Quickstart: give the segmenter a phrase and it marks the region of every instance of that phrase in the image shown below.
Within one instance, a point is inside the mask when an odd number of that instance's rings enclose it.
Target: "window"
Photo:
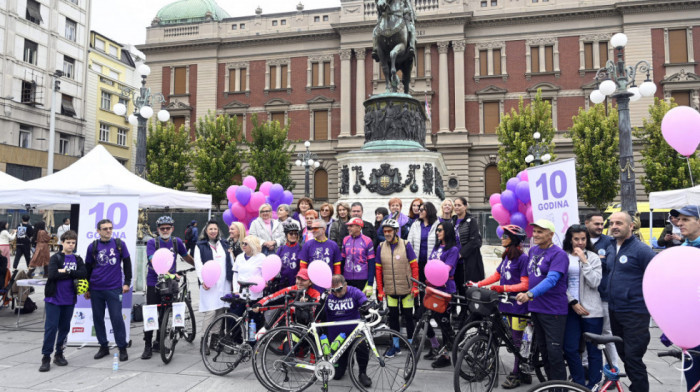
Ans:
[[[546,46],[534,46],[530,47],[531,67],[531,73],[544,72],[554,72],[554,47],[550,45]],[[540,62],[540,52],[544,50],[544,62],[542,65]]]
[[[496,134],[497,128],[500,122],[500,102],[483,102],[483,124],[484,134]]]
[[[496,75],[500,75],[502,74],[501,69],[501,49],[494,49],[493,52],[493,74]]]
[[[237,26],[238,28],[237,24],[233,24],[232,26],[232,30],[237,30]]]
[[[71,2],[77,5],[79,4],[79,0],[68,0]]]
[[[109,142],[109,139],[110,129],[109,125],[102,123],[100,123],[99,136],[99,141],[102,142]]]
[[[174,67],[174,94],[178,95],[182,94],[186,94],[186,87],[187,67]]]
[[[100,108],[104,110],[110,111],[111,109],[111,94],[108,92],[102,91],[101,94],[101,103]]]
[[[118,99],[118,103],[125,105],[128,109],[128,101],[127,99],[123,97],[119,97]]]
[[[109,54],[114,57],[117,58],[118,58],[118,49],[116,46],[110,45],[109,48]]]
[[[127,146],[127,136],[128,130],[124,129],[118,129],[117,138],[117,144],[121,146]]]
[[[15,164],[7,163],[6,168],[6,173],[14,177],[22,180],[27,181],[33,180],[41,177],[42,168],[40,167],[31,166]]]
[[[32,134],[32,129],[30,126],[24,125],[20,125],[19,137],[18,146],[22,148],[31,148]]]
[[[285,114],[286,113],[282,112],[271,113],[271,120],[272,122],[276,121],[279,122],[281,128],[285,126]]]
[[[69,136],[64,134],[59,134],[59,154],[66,155],[68,154],[69,146]]]
[[[240,82],[240,91],[245,91],[247,90],[247,86],[246,82],[247,78],[247,70],[246,68],[242,68],[241,70],[240,68],[240,74],[239,78]]]
[[[37,65],[38,55],[38,44],[25,38],[24,47],[24,56],[23,60],[28,63],[35,65]]]
[[[480,5],[482,6],[480,7],[487,7],[488,5],[488,1],[484,0],[482,0]]]
[[[507,74],[504,50],[505,46],[505,41],[493,41],[486,43],[478,43],[475,47],[475,64],[476,68],[474,78],[478,82],[480,78],[490,76],[501,76]]]
[[[680,29],[678,30],[668,30],[669,61],[671,63],[684,63],[688,62],[688,58],[687,29]]]
[[[417,77],[424,77],[425,75],[425,47],[423,46],[419,46],[416,55],[417,56],[417,60],[416,73]]]
[[[286,19],[282,19],[280,22],[280,23],[282,26],[286,25]]]
[[[36,103],[36,83],[33,81],[22,81],[21,102],[27,104],[32,104]]]
[[[171,119],[174,125],[175,130],[178,131],[183,127],[185,126],[185,117],[183,116],[174,116],[176,117],[171,117]]]
[[[270,66],[269,69],[269,73],[270,75],[269,80],[270,80],[269,85],[269,89],[274,89],[278,88],[277,83],[277,66]]]
[[[26,11],[25,17],[29,21],[38,25],[43,21],[41,15],[40,11],[41,7],[40,3],[35,0],[27,0]]]
[[[286,89],[288,85],[288,65],[285,64],[280,66],[280,71],[281,79],[279,88]]]
[[[314,16],[314,22],[320,22],[320,16]]]
[[[328,200],[328,172],[324,169],[320,168],[314,172],[314,199],[318,201],[319,200]]]
[[[583,65],[583,69],[589,70],[604,67],[608,59],[608,42],[583,42],[583,56],[584,60]],[[595,61],[595,52],[598,51],[598,62]]]
[[[329,16],[327,15],[323,15],[323,21],[325,22],[329,21]]]
[[[331,77],[331,63],[326,61],[321,62],[316,62],[312,63],[312,86],[329,86]]]
[[[671,96],[674,100],[677,105],[681,106],[691,106],[690,91],[672,91]]]
[[[599,42],[599,67],[604,67],[608,60],[608,42]]]
[[[63,62],[63,68],[64,76],[67,78],[73,79],[74,77],[75,65],[75,61],[73,58],[64,55]]]
[[[480,75],[489,75],[488,66],[488,51],[486,50],[480,50],[479,53],[479,69]]]
[[[245,23],[241,23],[240,26],[241,31],[243,29],[245,29]]]
[[[114,79],[119,80],[119,73],[115,71],[110,69],[109,74],[110,77]]]
[[[73,105],[73,97],[70,96],[62,93],[61,112],[62,115],[71,116],[71,117],[76,116],[76,112]]]
[[[485,200],[487,200],[492,194],[501,192],[501,176],[496,165],[494,164],[486,167],[484,176],[485,182]]]
[[[592,69],[594,68],[593,61],[593,43],[591,42],[586,42],[588,43],[584,43],[584,59],[585,59],[584,63],[585,69]]]
[[[105,50],[105,41],[96,38],[95,41],[95,48],[99,50],[104,52]]]
[[[66,18],[65,25],[65,38],[68,38],[67,39],[75,42],[77,39],[77,23],[74,21],[70,19]]]
[[[314,140],[328,140],[328,110],[318,110],[313,112],[314,116]]]
[[[93,70],[101,75],[103,71],[103,67],[101,65],[92,63],[94,64],[91,65],[92,70]]]
[[[228,92],[235,92],[246,91],[247,85],[246,81],[247,77],[247,68],[229,68],[228,81]]]
[[[276,26],[278,25],[278,21],[277,20],[273,20],[272,22],[272,26]]]
[[[491,6],[497,6],[497,0],[491,0]]]

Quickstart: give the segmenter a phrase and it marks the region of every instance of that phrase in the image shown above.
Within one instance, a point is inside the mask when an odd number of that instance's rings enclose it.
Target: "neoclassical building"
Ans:
[[[589,106],[588,94],[595,89],[594,72],[615,55],[608,42],[613,33],[624,32],[630,38],[625,50],[626,61],[631,64],[643,59],[653,64],[652,80],[658,85],[657,96],[695,107],[700,106],[700,68],[694,56],[700,49],[700,1],[676,0],[415,0],[418,61],[409,93],[430,107],[425,146],[442,154],[448,171],[442,174],[446,196],[466,196],[474,209],[487,208],[488,195],[499,190],[496,126],[502,116],[516,106],[521,96],[528,102],[539,88],[551,103],[558,157],[571,157],[571,141],[564,136],[579,108]],[[251,116],[290,123],[290,139],[311,141],[311,148],[323,161],[310,177],[313,199],[337,201],[339,181],[336,153],[357,149],[364,143],[364,99],[385,90],[379,65],[371,59],[371,39],[377,16],[374,0],[340,0],[340,7],[306,10],[302,3],[284,13],[267,14],[259,7],[252,16],[231,17],[213,1],[179,0],[161,9],[147,30],[147,42],[138,48],[147,55],[152,72],[147,81],[152,90],[164,93],[173,122],[193,127],[198,117],[210,111],[237,116],[243,123],[244,134],[251,128]],[[632,124],[640,126],[653,99],[645,98],[631,104]],[[304,170],[295,168],[296,197],[303,195]],[[647,199],[640,184],[638,199]]]

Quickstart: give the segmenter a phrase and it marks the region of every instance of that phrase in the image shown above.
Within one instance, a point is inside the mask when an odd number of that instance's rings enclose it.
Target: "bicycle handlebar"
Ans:
[[[194,267],[191,268],[175,272],[179,275],[184,275],[189,272],[192,272],[196,270]]]
[[[416,283],[419,287],[423,289],[428,286],[426,284],[419,281],[411,277],[408,279],[414,283]]]
[[[681,359],[684,352],[678,349],[670,349],[672,350],[662,351],[657,353],[658,357],[666,357],[668,356],[676,358],[680,360]],[[692,355],[700,355],[700,352],[693,350],[687,350],[687,354],[688,353]]]

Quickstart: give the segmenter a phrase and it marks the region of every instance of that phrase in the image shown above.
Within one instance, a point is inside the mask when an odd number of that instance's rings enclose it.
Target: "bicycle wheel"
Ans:
[[[194,341],[196,334],[196,321],[194,312],[190,301],[185,301],[187,309],[185,316],[185,327],[180,330],[180,334],[183,339],[190,343]]]
[[[200,352],[205,366],[212,374],[219,375],[223,375],[227,374],[236,368],[241,362],[249,360],[252,355],[252,347],[242,338],[246,336],[242,318],[233,314],[225,314],[218,317],[209,325],[205,331]]]
[[[411,348],[410,343],[407,338],[395,331],[388,329],[372,330],[372,339],[377,351],[372,351],[366,336],[362,335],[355,339],[349,353],[350,360],[349,372],[352,382],[359,391],[385,391],[398,392],[405,391],[411,384],[416,372],[417,356]],[[392,358],[384,358],[382,354],[395,344],[398,339],[401,355],[397,355]],[[360,373],[366,373],[372,383],[369,387],[363,386],[359,379]],[[368,356],[367,363],[362,363],[364,356]]]
[[[464,346],[466,342],[478,333],[482,331],[486,328],[485,321],[480,320],[478,321],[472,321],[468,323],[463,327],[459,330],[455,337],[454,344],[453,344],[451,356],[453,365],[457,363],[458,356],[461,350]]]
[[[533,372],[537,378],[540,382],[544,382],[547,380],[544,365],[545,365],[543,357],[539,347],[535,342],[533,337],[533,341],[531,345],[530,353],[527,358],[528,358],[529,365],[521,362],[521,370],[522,370],[531,375]]]
[[[307,335],[306,330],[290,327],[280,327],[267,332],[263,338],[259,341],[256,350],[262,351],[256,359],[260,359],[262,372],[255,373],[259,381],[268,388],[275,391],[296,392],[304,390],[313,384],[316,380],[315,371],[316,358],[319,358],[317,349],[311,335]],[[277,347],[283,354],[277,354],[270,347]]]
[[[265,337],[268,335],[264,334],[258,341],[254,348],[252,361],[252,365],[254,373],[259,382],[268,390],[273,390],[274,388],[269,383],[264,375],[263,362],[262,358],[263,356],[263,348],[266,343]],[[284,346],[280,347],[280,345],[275,346],[271,345],[268,349],[272,351],[276,355],[284,355]],[[303,329],[299,327],[290,326],[299,329],[303,334]]]
[[[492,391],[495,386],[499,365],[498,346],[492,341],[489,345],[489,336],[478,334],[467,341],[459,355],[453,374],[454,392],[462,392],[483,391],[488,392]]]
[[[579,384],[573,382],[565,381],[556,380],[552,381],[548,381],[537,385],[528,390],[528,392],[591,392],[591,390]]]
[[[177,328],[172,325],[172,307],[168,306],[163,315],[163,319],[161,320],[160,333],[160,339],[159,343],[160,347],[160,355],[163,362],[167,364],[171,361],[174,354],[174,350],[178,340],[178,333]]]
[[[414,332],[411,341],[411,346],[414,352],[415,356],[415,360],[416,366],[420,360],[427,338],[427,330],[426,326],[428,322],[428,319],[421,317],[415,326]]]

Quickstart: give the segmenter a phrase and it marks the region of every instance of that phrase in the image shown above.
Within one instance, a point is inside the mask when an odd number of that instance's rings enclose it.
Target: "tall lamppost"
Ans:
[[[159,103],[161,104],[165,103],[165,98],[162,93],[151,94],[151,89],[146,87],[146,78],[151,72],[150,68],[145,63],[138,66],[137,71],[141,76],[142,80],[140,89],[131,91],[126,94],[131,94],[134,104],[134,112],[127,118],[130,125],[138,125],[137,130],[137,145],[135,169],[136,174],[145,178],[146,170],[146,145],[147,123],[148,119],[152,117],[154,113],[152,105]],[[126,114],[127,108],[125,104],[119,103],[114,106],[113,110],[115,114],[122,116]],[[167,110],[162,109],[157,114],[157,118],[162,122],[169,121],[170,115]]]
[[[648,61],[642,60],[633,66],[626,66],[624,59],[624,48],[628,40],[626,34],[618,33],[611,37],[610,44],[617,50],[617,64],[612,60],[608,60],[605,66],[596,72],[595,80],[600,81],[599,89],[592,92],[590,96],[591,101],[596,104],[603,102],[607,95],[615,98],[618,106],[619,126],[620,170],[621,198],[621,210],[633,213],[637,211],[634,165],[631,132],[631,125],[629,111],[629,101],[635,102],[642,97],[654,96],[657,87],[650,79],[650,73],[652,69]],[[646,73],[646,79],[638,88],[635,83],[637,72]]]
[[[536,132],[532,135],[535,141],[535,144],[529,147],[528,150],[529,155],[525,159],[526,164],[534,163],[535,166],[538,166],[549,161],[551,159],[551,155],[548,152],[549,146],[541,141],[541,136],[540,132]]]
[[[304,166],[305,170],[305,197],[310,197],[310,168],[313,167],[317,168],[320,166],[320,162],[318,160],[318,156],[314,153],[310,152],[310,142],[306,141],[304,144],[306,149],[304,153],[298,153],[298,158],[296,161],[296,166]]]

